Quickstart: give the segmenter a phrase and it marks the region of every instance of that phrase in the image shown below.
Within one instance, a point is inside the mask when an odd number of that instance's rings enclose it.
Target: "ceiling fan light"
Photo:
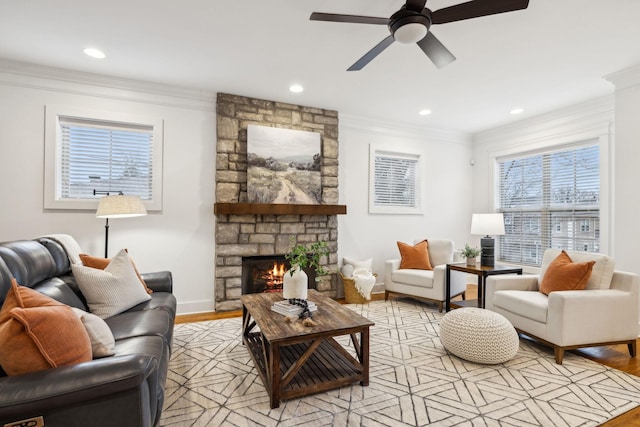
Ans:
[[[103,51],[100,50],[95,48],[87,48],[83,50],[85,54],[93,58],[100,59],[104,59],[106,56]]]
[[[415,43],[423,39],[426,35],[428,30],[426,26],[421,23],[414,22],[408,23],[396,29],[393,35],[396,42],[407,44]]]
[[[304,89],[302,85],[298,84],[292,84],[289,88],[290,91],[294,93],[299,93],[303,92]]]

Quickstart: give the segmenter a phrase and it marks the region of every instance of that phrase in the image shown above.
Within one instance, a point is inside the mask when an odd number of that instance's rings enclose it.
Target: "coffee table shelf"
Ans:
[[[329,390],[363,380],[362,370],[357,369],[354,364],[355,358],[350,360],[325,340],[318,347],[288,384],[281,384],[280,399],[285,400],[300,397],[315,393]],[[282,379],[288,370],[298,361],[309,347],[312,342],[305,342],[281,347],[280,354],[281,359],[280,368],[280,375]],[[260,333],[251,333],[246,341],[252,357],[264,384],[268,384],[266,365],[263,353],[262,338]]]

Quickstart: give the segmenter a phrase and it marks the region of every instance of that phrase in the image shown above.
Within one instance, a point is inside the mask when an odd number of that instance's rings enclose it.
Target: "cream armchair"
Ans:
[[[547,249],[544,254],[540,275],[504,276],[488,276],[486,284],[486,308],[499,313],[506,317],[519,332],[554,348],[555,362],[561,365],[565,351],[585,347],[618,344],[627,344],[632,357],[636,356],[636,340],[638,336],[638,329],[640,297],[640,278],[636,274],[614,270],[614,260],[606,255],[581,252],[567,252],[574,262],[596,261],[585,290],[560,291],[550,292],[548,296],[539,291],[539,284],[549,265],[561,251],[554,249]]]
[[[385,289],[385,301],[392,295],[405,296],[435,302],[438,306],[441,313],[445,299],[445,265],[455,261],[454,250],[454,242],[450,240],[436,240],[428,239],[428,248],[429,258],[434,270],[400,269],[400,259],[386,260],[385,265],[384,283]],[[451,276],[451,298],[461,294],[464,300],[466,288],[465,275],[457,274]]]

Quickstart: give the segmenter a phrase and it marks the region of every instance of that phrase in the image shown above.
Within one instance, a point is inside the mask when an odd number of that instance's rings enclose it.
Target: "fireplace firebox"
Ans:
[[[271,255],[267,256],[251,256],[242,258],[242,271],[241,286],[242,294],[246,294],[268,292],[281,292],[284,275],[290,267],[289,262],[285,259],[284,255]],[[308,268],[304,270],[309,278],[309,289],[316,289],[315,284],[315,269]]]

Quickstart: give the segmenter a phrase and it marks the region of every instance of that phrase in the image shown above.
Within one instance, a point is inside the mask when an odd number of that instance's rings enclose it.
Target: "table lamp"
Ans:
[[[481,266],[495,266],[495,240],[492,236],[505,234],[503,213],[487,213],[485,214],[472,214],[471,235],[485,235],[481,239]]]
[[[147,214],[146,209],[140,197],[125,195],[120,192],[119,194],[110,195],[108,194],[100,199],[96,215],[97,218],[106,218],[105,229],[105,258],[108,258],[108,244],[109,222],[109,218],[122,218],[142,216]],[[98,192],[94,192],[96,195]]]

